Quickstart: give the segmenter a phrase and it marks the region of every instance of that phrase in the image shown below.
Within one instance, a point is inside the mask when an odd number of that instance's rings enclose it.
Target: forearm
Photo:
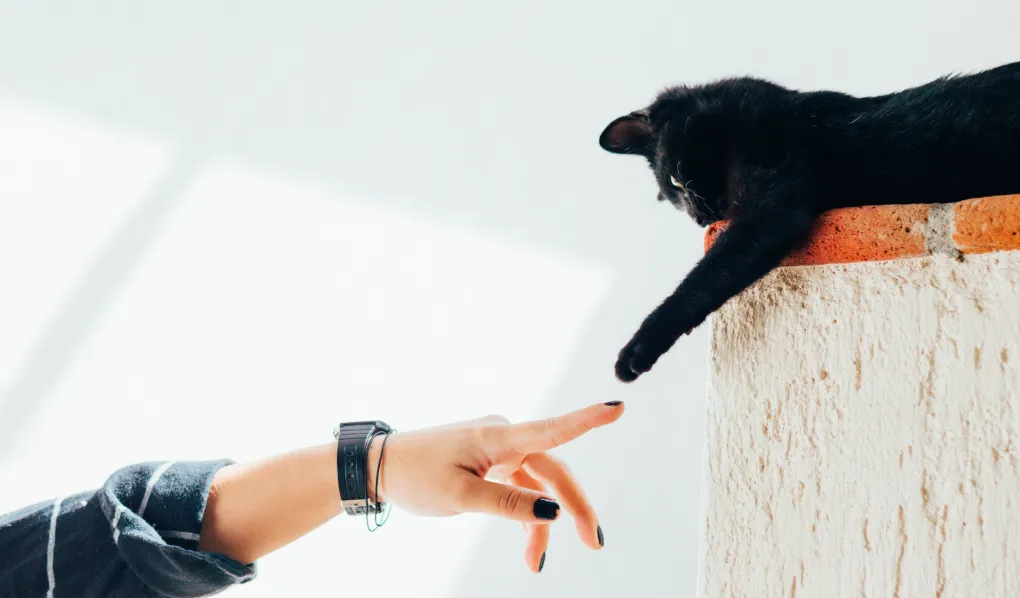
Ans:
[[[218,472],[209,495],[200,537],[199,550],[221,553],[243,563],[249,563],[294,541],[338,515],[341,510],[336,467],[336,443],[328,443],[250,463],[227,466]]]

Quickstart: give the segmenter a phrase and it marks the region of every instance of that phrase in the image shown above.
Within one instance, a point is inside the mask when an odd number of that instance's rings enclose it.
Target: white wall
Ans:
[[[713,323],[702,563],[700,597],[763,596],[1015,596],[1020,590],[1020,545],[1016,539],[1020,468],[1016,447],[1020,438],[1020,308],[1020,251],[967,255],[962,263],[947,257],[834,266],[789,268],[773,273],[748,293],[725,306]]]
[[[608,545],[602,554],[587,553],[562,525],[556,532],[543,575],[525,572],[518,526],[476,519],[436,522],[397,515],[385,531],[368,537],[357,522],[339,522],[263,562],[261,577],[241,595],[323,594],[341,567],[364,573],[343,589],[360,593],[372,585],[367,572],[387,574],[388,595],[454,596],[517,596],[617,596],[640,584],[656,595],[685,595],[695,586],[707,329],[684,339],[650,375],[628,388],[612,379],[613,358],[645,315],[696,261],[702,232],[672,209],[655,203],[653,181],[639,160],[605,155],[595,142],[607,120],[643,104],[664,84],[752,73],[804,88],[826,86],[866,94],[917,83],[948,71],[977,69],[1016,59],[1017,3],[895,2],[872,0],[826,7],[815,2],[431,3],[311,2],[33,3],[0,0],[0,485],[0,511],[99,482],[121,464],[158,458],[253,457],[326,438],[335,421],[377,415],[409,428],[497,411],[517,419],[545,415],[595,401],[627,400],[630,408],[624,422],[563,450],[599,507]]]

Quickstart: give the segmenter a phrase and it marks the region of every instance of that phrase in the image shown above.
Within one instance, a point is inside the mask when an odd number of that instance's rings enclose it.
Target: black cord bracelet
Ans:
[[[372,444],[377,436],[381,435],[384,436],[376,469],[374,493],[376,505],[379,505],[379,483],[381,471],[381,465],[383,460],[388,439],[390,435],[396,433],[395,428],[388,431],[374,434],[366,440],[366,456],[368,455]],[[387,503],[385,507],[385,516],[380,520],[379,515],[380,508],[368,509],[369,500],[366,496],[366,526],[369,532],[374,532],[383,526],[388,520],[392,511],[392,503]],[[374,523],[369,519],[369,513],[370,509],[372,512]]]

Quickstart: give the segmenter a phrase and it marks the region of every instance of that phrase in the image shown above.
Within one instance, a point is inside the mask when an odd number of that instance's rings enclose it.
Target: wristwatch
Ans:
[[[375,503],[369,499],[368,484],[368,450],[372,439],[379,435],[389,434],[392,430],[386,423],[379,421],[343,423],[336,426],[333,433],[338,442],[337,447],[337,475],[342,507],[348,515],[362,515],[366,513],[381,513],[386,506],[382,503]]]

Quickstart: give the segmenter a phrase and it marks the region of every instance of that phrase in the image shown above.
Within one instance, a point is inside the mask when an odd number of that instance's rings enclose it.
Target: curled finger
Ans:
[[[582,541],[591,548],[597,550],[604,546],[604,536],[594,509],[585,495],[578,481],[563,462],[545,453],[533,453],[524,460],[524,467],[539,480],[545,483],[574,519],[578,534]]]
[[[528,538],[525,554],[525,561],[530,570],[536,573],[540,573],[544,566],[549,540],[550,526],[546,524],[536,524],[524,523]],[[513,485],[534,490],[545,493],[545,489],[541,482],[524,470],[518,470],[509,478],[509,482]]]

